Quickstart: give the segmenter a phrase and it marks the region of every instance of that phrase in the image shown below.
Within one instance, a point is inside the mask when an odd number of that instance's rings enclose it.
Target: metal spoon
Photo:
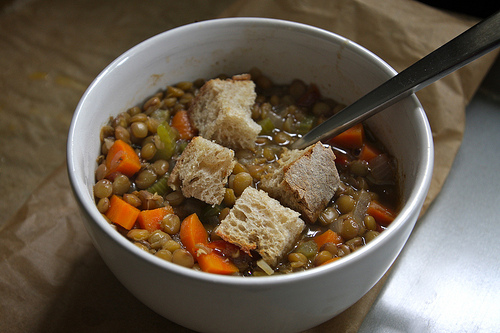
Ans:
[[[500,12],[485,19],[426,56],[345,108],[300,138],[290,146],[294,149],[302,149],[318,141],[337,135],[352,126],[368,118],[408,96],[493,50],[500,45]]]

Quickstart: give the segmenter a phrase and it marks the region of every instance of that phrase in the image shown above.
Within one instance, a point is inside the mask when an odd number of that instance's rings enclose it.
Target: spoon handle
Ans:
[[[352,126],[370,117],[397,102],[493,50],[500,45],[500,12],[497,13],[480,22],[407,68],[324,122],[293,143],[291,148],[302,149],[318,141],[337,135]]]

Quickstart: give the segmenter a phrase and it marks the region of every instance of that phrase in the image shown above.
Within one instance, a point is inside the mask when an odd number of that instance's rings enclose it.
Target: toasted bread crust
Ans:
[[[279,200],[282,204],[295,210],[301,213],[303,218],[310,222],[314,222],[319,216],[322,210],[326,207],[333,196],[340,183],[339,177],[335,164],[335,156],[331,148],[326,148],[320,142],[303,150],[298,150],[288,151],[284,153],[279,161],[280,167],[273,172],[263,177],[261,181],[261,188],[268,192],[270,196]]]

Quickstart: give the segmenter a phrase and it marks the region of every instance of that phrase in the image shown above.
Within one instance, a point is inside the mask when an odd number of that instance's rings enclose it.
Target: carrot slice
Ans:
[[[131,205],[115,195],[113,195],[110,200],[110,205],[108,209],[105,214],[113,223],[120,225],[125,229],[130,230],[134,225],[140,212],[140,210]]]
[[[164,206],[166,207],[155,208],[157,209],[145,210],[141,211],[138,216],[137,221],[142,229],[147,229],[150,233],[161,228],[161,222],[167,214],[173,214],[173,210],[171,206]]]
[[[111,147],[108,152],[106,159],[106,166],[108,170],[107,174],[107,178],[113,179],[116,173],[121,173],[129,177],[133,176],[137,172],[141,169],[141,165],[139,157],[134,150],[130,145],[121,140],[116,140]]]
[[[221,256],[214,252],[210,252],[212,253],[204,254],[200,255],[197,259],[200,267],[202,271],[210,273],[220,274],[227,275],[233,274],[239,272],[239,269],[228,259]]]
[[[359,123],[332,138],[327,142],[330,144],[334,144],[344,148],[360,148],[363,146],[364,138],[364,131],[363,124]]]
[[[172,117],[171,126],[175,128],[179,132],[179,136],[181,139],[188,140],[192,139],[196,134],[195,128],[191,124],[187,110],[180,110]]]
[[[332,230],[330,229],[323,233],[315,236],[313,239],[316,243],[319,250],[324,244],[328,243],[331,243],[338,244],[342,242],[342,240],[340,236]]]
[[[349,164],[350,160],[349,156],[343,153],[336,151],[334,153],[336,158],[335,159],[335,163],[339,165],[347,166]]]
[[[209,242],[208,241],[208,234],[205,228],[199,219],[195,212],[187,217],[182,221],[179,234],[181,242],[185,247],[187,251],[191,253],[196,260],[198,256],[197,252],[199,248],[199,245],[207,246]]]
[[[209,248],[213,250],[220,255],[229,257],[233,256],[242,255],[241,250],[237,245],[233,244],[221,239],[222,240],[218,240],[212,241],[208,244],[208,248]]]
[[[377,223],[385,227],[386,227],[395,219],[395,215],[396,215],[393,211],[379,202],[375,200],[372,200],[369,205],[367,210],[367,214],[371,215],[375,220]]]
[[[209,248],[211,247],[208,240],[208,234],[205,228],[199,219],[196,213],[195,213],[185,218],[182,222],[179,235],[182,243],[188,252],[190,252],[198,263],[202,271],[217,274],[232,274],[238,272],[239,270],[236,266],[227,259],[213,251],[208,253],[203,253],[199,252],[200,246]]]
[[[368,143],[365,143],[361,149],[359,157],[359,159],[369,162],[374,158],[380,154],[382,153],[376,148],[372,145]]]

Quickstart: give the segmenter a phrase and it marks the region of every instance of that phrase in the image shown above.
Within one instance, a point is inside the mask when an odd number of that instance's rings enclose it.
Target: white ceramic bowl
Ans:
[[[369,126],[398,159],[404,207],[390,227],[368,245],[333,264],[290,275],[253,278],[222,276],[195,271],[162,260],[139,249],[112,228],[96,210],[92,192],[96,159],[100,150],[99,129],[112,116],[144,101],[146,97],[179,81],[213,77],[221,73],[234,74],[243,73],[256,66],[277,83],[288,83],[295,78],[316,83],[324,95],[348,104],[395,74],[391,67],[366,49],[338,35],[310,26],[279,20],[251,18],[231,18],[196,23],[171,30],[144,41],[116,59],[91,84],[78,105],[70,129],[67,150],[70,181],[81,210],[86,228],[100,254],[118,279],[141,301],[159,314],[185,327],[204,332],[288,332],[301,331],[326,321],[354,304],[383,276],[398,255],[413,228],[429,187],[433,163],[433,145],[430,129],[422,107],[414,95],[368,120]]]

